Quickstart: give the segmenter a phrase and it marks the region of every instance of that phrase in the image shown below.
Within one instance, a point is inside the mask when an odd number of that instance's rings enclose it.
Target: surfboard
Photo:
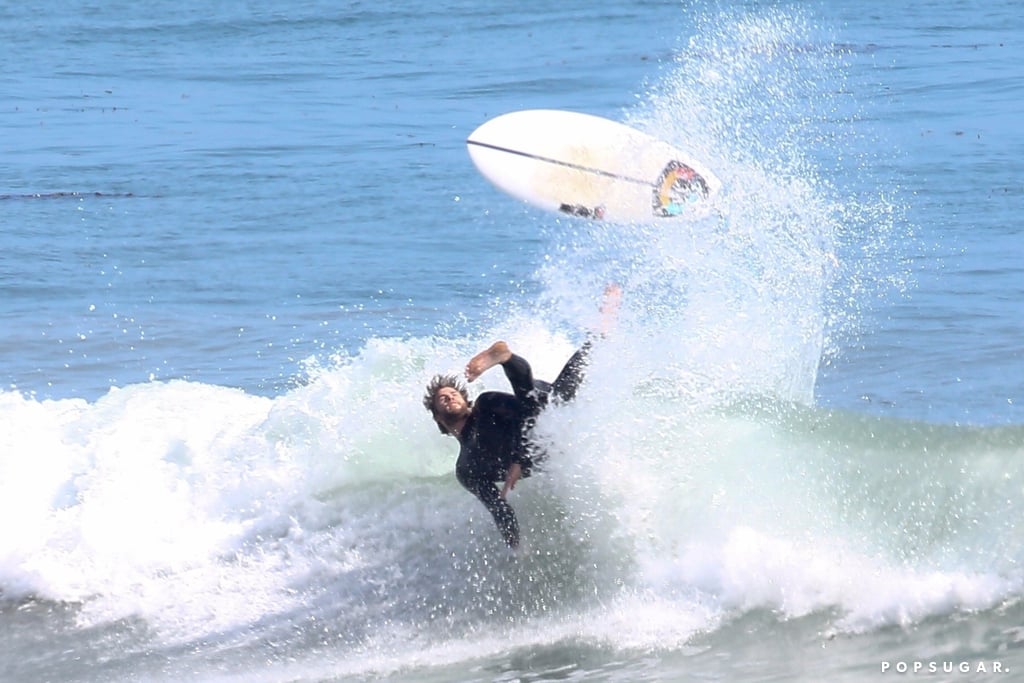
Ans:
[[[514,111],[488,120],[473,131],[466,140],[469,154],[478,171],[501,191],[539,208],[577,216],[627,223],[698,218],[709,214],[722,184],[712,171],[684,151],[664,141],[621,123],[589,114],[560,110],[537,110]]]

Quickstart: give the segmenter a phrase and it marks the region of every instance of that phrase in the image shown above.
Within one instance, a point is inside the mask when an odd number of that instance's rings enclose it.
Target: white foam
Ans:
[[[1020,592],[1020,580],[969,554],[973,539],[927,547],[908,558],[892,551],[889,532],[851,523],[845,511],[846,460],[863,454],[841,434],[795,428],[776,418],[778,406],[812,402],[817,365],[845,308],[830,306],[835,290],[866,274],[837,260],[841,230],[855,232],[890,206],[855,207],[831,193],[804,153],[809,122],[820,120],[801,98],[818,85],[801,80],[781,47],[806,44],[806,26],[784,13],[763,18],[713,19],[684,52],[680,63],[632,115],[632,123],[691,148],[726,181],[720,217],[689,225],[620,227],[559,222],[541,279],[544,291],[535,306],[503,308],[500,323],[465,338],[369,339],[357,354],[310,365],[308,382],[271,400],[228,388],[185,382],[151,382],[112,390],[98,401],[39,401],[0,391],[0,499],[0,583],[6,593],[80,603],[85,624],[137,616],[171,641],[221,633],[294,609],[304,615],[327,602],[357,633],[363,656],[339,664],[338,673],[427,665],[504,651],[512,644],[584,638],[626,648],[677,645],[745,610],[768,608],[787,618],[836,608],[843,616],[836,626],[854,631],[912,622],[954,609],[983,609]],[[458,445],[438,433],[420,403],[423,387],[435,372],[460,372],[470,355],[501,337],[532,362],[537,376],[551,380],[593,323],[600,290],[609,279],[622,283],[625,293],[618,327],[595,348],[588,378],[575,403],[546,412],[537,427],[551,454],[544,473],[520,485],[513,503],[535,524],[528,561],[580,559],[596,573],[595,597],[566,616],[525,620],[509,640],[506,620],[482,609],[472,590],[438,597],[438,605],[422,605],[432,589],[504,578],[485,555],[500,544],[487,513],[451,476]],[[479,621],[446,642],[443,618],[432,622],[439,633],[418,639],[410,623],[436,616],[433,610]],[[472,387],[474,392],[508,387],[494,370]],[[972,531],[989,543],[1005,538],[1001,528]],[[768,406],[763,412],[735,407],[741,400]],[[982,497],[989,482],[979,478],[972,492]],[[919,452],[894,453],[911,463]]]

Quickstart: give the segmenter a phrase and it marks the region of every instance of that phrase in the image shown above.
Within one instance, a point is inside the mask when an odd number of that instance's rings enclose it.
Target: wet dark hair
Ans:
[[[467,404],[471,404],[466,386],[462,382],[456,375],[435,375],[427,386],[423,399],[424,407],[432,414],[442,434],[449,434],[448,429],[436,418],[436,408],[434,404],[434,400],[438,391],[442,388],[446,387],[455,389],[460,393]]]

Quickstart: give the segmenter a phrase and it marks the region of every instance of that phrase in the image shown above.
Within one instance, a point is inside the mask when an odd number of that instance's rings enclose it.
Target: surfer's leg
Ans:
[[[551,393],[563,401],[570,401],[574,398],[579,387],[583,381],[588,360],[588,356],[592,343],[588,340],[580,349],[576,351],[565,365],[552,385]]]
[[[604,290],[603,300],[599,310],[601,318],[598,333],[602,337],[608,334],[616,322],[621,301],[622,291],[620,286],[616,283],[609,283]]]
[[[495,366],[509,361],[513,354],[505,341],[497,341],[489,347],[474,356],[467,365],[465,370],[465,374],[468,380],[472,382],[489,369]]]
[[[553,384],[551,392],[562,401],[569,401],[573,399],[584,378],[592,342],[589,338],[583,345],[569,360],[563,368]],[[621,288],[616,283],[611,283],[606,287],[602,304],[600,308],[601,320],[597,335],[603,337],[611,330],[617,316],[621,298]]]

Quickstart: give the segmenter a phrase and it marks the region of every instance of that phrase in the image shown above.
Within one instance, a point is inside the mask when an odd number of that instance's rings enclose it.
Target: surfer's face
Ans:
[[[462,395],[457,389],[450,387],[442,387],[436,393],[434,399],[434,410],[435,414],[440,420],[444,417],[455,417],[463,415],[469,412],[469,407],[466,401]]]

